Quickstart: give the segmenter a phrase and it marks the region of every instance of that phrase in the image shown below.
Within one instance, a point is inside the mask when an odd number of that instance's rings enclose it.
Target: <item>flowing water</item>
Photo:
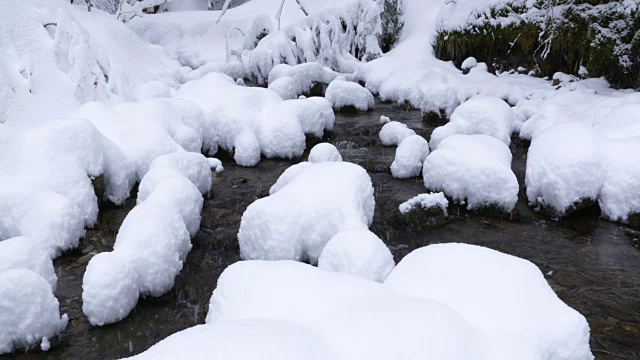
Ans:
[[[560,298],[587,318],[591,327],[591,348],[597,359],[640,359],[640,231],[599,219],[597,209],[588,209],[557,222],[539,214],[527,207],[523,184],[528,144],[515,138],[511,146],[514,156],[513,167],[521,186],[520,199],[513,215],[474,214],[454,205],[450,206],[448,223],[436,227],[404,226],[398,223],[398,204],[425,191],[420,178],[404,180],[393,179],[388,170],[396,149],[381,146],[377,136],[380,129],[379,118],[383,114],[407,124],[426,139],[437,124],[424,121],[420,112],[403,110],[393,105],[377,102],[375,110],[364,114],[337,114],[335,130],[323,139],[339,147],[345,161],[359,163],[369,171],[375,188],[376,209],[372,230],[385,241],[398,261],[414,249],[433,243],[460,242],[481,245],[530,260],[540,268]],[[133,312],[121,322],[103,327],[92,327],[82,313],[82,277],[91,254],[110,250],[121,222],[136,202],[132,197],[123,207],[102,206],[98,226],[88,231],[78,250],[66,253],[55,261],[59,279],[56,295],[60,301],[61,311],[69,315],[70,323],[59,339],[53,339],[51,350],[45,353],[37,351],[0,356],[1,359],[109,359],[130,356],[141,352],[168,335],[203,322],[207,312],[209,299],[221,272],[229,265],[240,260],[236,235],[243,212],[250,203],[268,194],[268,189],[288,166],[300,160],[262,160],[255,168],[244,168],[234,165],[230,157],[221,155],[225,168],[224,172],[215,176],[211,196],[205,200],[200,231],[192,241],[194,245],[172,291],[160,297],[141,299]]]

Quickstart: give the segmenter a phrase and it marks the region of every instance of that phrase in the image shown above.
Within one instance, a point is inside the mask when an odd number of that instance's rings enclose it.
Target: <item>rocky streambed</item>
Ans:
[[[640,230],[601,220],[597,208],[587,208],[558,221],[537,213],[527,206],[524,185],[527,144],[514,137],[511,147],[514,156],[512,167],[522,188],[514,214],[472,213],[456,205],[450,205],[448,221],[435,220],[428,226],[416,221],[404,222],[397,205],[425,191],[421,178],[402,180],[394,179],[388,171],[396,148],[382,147],[378,138],[380,114],[407,124],[426,139],[438,124],[422,117],[419,111],[408,111],[393,105],[377,102],[375,110],[368,113],[337,114],[335,130],[324,138],[339,148],[344,160],[360,164],[369,171],[375,188],[376,208],[372,230],[387,243],[397,262],[412,250],[432,243],[461,242],[480,245],[530,260],[540,268],[560,298],[585,316],[591,327],[591,350],[598,359],[640,359]],[[0,359],[109,359],[129,356],[142,352],[168,335],[203,322],[207,312],[209,299],[221,272],[229,265],[240,260],[236,235],[242,214],[251,202],[268,194],[269,188],[286,168],[300,159],[290,161],[263,159],[254,169],[235,166],[231,157],[220,154],[226,170],[215,176],[211,196],[205,200],[200,231],[192,241],[193,247],[173,289],[162,297],[141,299],[134,311],[121,322],[103,327],[92,327],[82,313],[82,277],[88,261],[93,254],[111,249],[121,222],[135,203],[135,198],[130,198],[123,207],[102,206],[98,226],[88,231],[79,248],[66,253],[54,262],[59,278],[56,295],[60,301],[61,312],[69,314],[70,321],[67,329],[45,354],[38,351],[1,356]]]

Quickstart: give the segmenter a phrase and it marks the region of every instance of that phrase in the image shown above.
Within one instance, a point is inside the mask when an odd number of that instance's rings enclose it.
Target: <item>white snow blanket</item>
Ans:
[[[344,229],[357,228],[367,229],[372,221],[375,204],[371,179],[363,168],[355,164],[344,162],[323,162],[321,163],[303,163],[295,165],[288,169],[271,189],[270,196],[258,200],[251,204],[243,214],[238,235],[241,254],[244,259],[262,259],[275,260],[286,259],[302,261],[308,260],[315,264],[328,241],[336,234]]]
[[[394,160],[390,168],[392,175],[396,178],[404,179],[417,176],[421,174],[424,161],[430,153],[428,142],[425,139],[418,135],[410,135],[403,139],[397,147]]]
[[[486,135],[451,135],[443,140],[436,149],[425,160],[423,170],[423,176],[425,187],[433,191],[441,191],[456,201],[467,204],[467,209],[476,209],[495,205],[508,213],[515,207],[519,188],[517,179],[511,168],[512,155],[508,147],[502,142],[493,137]]]

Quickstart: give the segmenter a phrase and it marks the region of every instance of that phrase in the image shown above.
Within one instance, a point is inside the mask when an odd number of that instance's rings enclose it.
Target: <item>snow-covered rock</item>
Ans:
[[[381,124],[385,124],[391,121],[389,117],[382,115],[380,117],[379,123]]]
[[[454,134],[484,134],[492,136],[503,142],[507,145],[510,145],[512,130],[513,132],[514,115],[509,105],[501,99],[493,97],[476,97],[465,102],[455,109],[451,115],[450,120],[446,125],[436,128],[431,135],[430,144],[432,150],[437,148],[442,140],[447,137]]]
[[[288,98],[296,98],[300,95],[309,93],[316,84],[323,84],[328,85],[340,74],[315,62],[309,62],[296,65],[280,64],[273,67],[269,74],[269,88],[273,89],[279,93],[281,91],[286,94],[294,94],[294,96]]]
[[[395,265],[392,254],[380,238],[367,229],[347,229],[338,233],[331,238],[322,251],[318,260],[318,267],[326,270],[353,274],[369,279],[380,282],[384,281]]]
[[[546,129],[559,122],[569,121],[570,119],[569,115],[559,106],[555,104],[551,104],[544,106],[527,120],[522,126],[520,130],[520,138],[531,140]]]
[[[437,207],[447,216],[448,201],[442,192],[436,193],[428,193],[420,194],[406,201],[399,205],[399,210],[401,214],[407,214],[413,210],[418,208],[426,210],[432,208]]]
[[[337,161],[342,161],[342,157],[337,148],[333,145],[329,143],[321,143],[314,146],[310,151],[308,159],[309,163],[315,163]]]
[[[139,355],[127,359],[134,360],[170,360],[182,357],[188,354],[189,359],[198,360],[210,359],[241,360],[259,359],[270,360],[321,360],[330,359],[332,355],[330,350],[310,331],[304,327],[277,320],[263,319],[242,319],[244,320],[222,321],[214,326],[208,325],[199,325],[176,333],[166,338]],[[251,339],[251,347],[246,344],[247,339]]]
[[[410,135],[401,141],[396,150],[395,157],[390,169],[393,176],[400,179],[414,177],[420,175],[421,173],[424,161],[429,154],[429,144],[425,139],[418,135]]]
[[[136,206],[129,213],[123,222],[117,235],[113,251],[95,256],[90,261],[83,279],[83,311],[93,325],[100,326],[119,321],[126,317],[135,306],[140,295],[160,296],[172,288],[176,276],[180,271],[191,247],[190,236],[194,236],[198,230],[203,202],[202,194],[207,193],[211,186],[211,166],[218,163],[209,160],[199,153],[189,153],[185,151],[158,156],[151,164],[140,185]],[[120,269],[115,271],[109,269]]]
[[[462,62],[461,67],[462,70],[468,70],[477,66],[478,65],[478,61],[473,57],[469,57]]]
[[[67,314],[60,316],[58,300],[54,297],[51,286],[42,276],[30,270],[22,269],[11,269],[0,272],[0,321],[0,354],[12,352],[16,348],[24,348],[28,349],[34,346],[40,346],[41,350],[46,351],[50,348],[49,339],[63,331],[66,327],[68,320]]]
[[[407,137],[416,134],[413,130],[407,127],[407,125],[396,121],[390,121],[383,126],[379,134],[379,138],[384,146],[395,146],[399,145],[402,140]]]
[[[331,102],[334,109],[339,110],[347,107],[351,107],[361,111],[367,111],[373,108],[375,103],[374,98],[370,91],[358,84],[358,83],[347,81],[342,77],[338,77],[328,85],[326,92],[325,98]]]
[[[509,212],[513,209],[516,203],[519,189],[518,182],[511,168],[512,155],[507,145],[495,138],[488,135],[457,135],[446,137],[439,145],[425,160],[423,170],[423,176],[425,187],[433,191],[442,191],[453,199],[462,203],[466,202],[468,209],[474,209],[490,206],[495,206]]]
[[[57,284],[57,278],[50,255],[46,247],[34,240],[28,237],[15,237],[0,241],[0,272],[12,269],[25,269],[30,270],[38,274],[46,280],[50,285],[54,292]]]
[[[605,139],[601,137],[589,126],[579,122],[571,121],[563,121],[546,129],[533,138],[527,155],[526,176],[527,196],[531,204],[540,204],[549,207],[561,215],[575,203],[585,200],[596,200],[602,186],[606,173],[604,162],[606,155],[606,144]]]
[[[327,112],[325,103],[319,100],[303,99],[295,99],[284,101],[275,91],[261,88],[238,86],[231,77],[218,73],[210,73],[200,79],[188,82],[177,91],[176,97],[190,100],[199,105],[204,111],[206,128],[210,130],[221,148],[235,152],[234,158],[241,166],[253,166],[259,162],[261,154],[270,157],[290,158],[300,156],[305,148],[305,133],[321,137],[325,129],[329,130],[333,128],[334,115]]]
[[[411,296],[441,302],[448,305],[462,315],[484,337],[488,359],[593,359],[589,346],[589,326],[584,316],[563,303],[552,290],[541,271],[531,262],[482,247],[464,244],[435,244],[413,251],[401,261],[385,282],[385,286]]]
[[[243,214],[238,235],[241,254],[244,259],[261,259],[278,260],[282,259],[307,260],[316,263],[324,246],[336,233],[349,228],[368,228],[372,221],[374,208],[373,188],[369,176],[363,168],[355,164],[344,162],[324,162],[315,164],[295,165],[294,172],[285,172],[271,190],[270,196],[258,200],[251,204]]]

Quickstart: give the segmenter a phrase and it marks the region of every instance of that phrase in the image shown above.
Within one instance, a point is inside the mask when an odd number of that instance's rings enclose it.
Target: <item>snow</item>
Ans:
[[[478,61],[473,57],[469,57],[462,62],[461,67],[462,70],[468,70],[477,66],[478,65]]]
[[[209,192],[211,185],[211,166],[219,166],[219,161],[212,161],[197,153],[180,152],[167,154],[158,157],[149,165],[149,170],[140,183],[137,204],[126,216],[117,235],[113,251],[97,255],[90,260],[83,279],[83,312],[88,317],[91,324],[100,326],[119,321],[128,315],[137,303],[139,295],[161,296],[173,287],[175,277],[181,270],[187,255],[191,248],[190,237],[196,234],[200,225],[200,215],[203,204],[202,195]],[[111,269],[121,270],[116,272]]]
[[[592,128],[580,122],[564,121],[550,127],[542,132],[532,140],[527,159],[526,174],[527,196],[530,203],[537,203],[549,207],[562,214],[575,203],[584,200],[596,200],[606,174],[604,167],[605,153],[605,143]]]
[[[357,83],[347,81],[343,78],[338,77],[328,85],[325,95],[326,99],[332,103],[334,109],[339,110],[348,107],[352,107],[360,111],[367,111],[373,108],[375,102],[371,92]]]
[[[440,208],[447,217],[447,208],[449,203],[442,192],[436,193],[428,193],[420,194],[404,202],[399,206],[399,210],[401,214],[406,214],[419,207],[421,209],[428,209],[436,207]]]
[[[404,179],[417,176],[421,174],[424,161],[429,154],[429,144],[425,139],[418,135],[411,135],[404,138],[397,147],[394,160],[390,168],[392,175],[396,178]]]
[[[135,360],[151,359],[156,360],[181,358],[187,354],[190,359],[211,359],[245,360],[254,359],[277,360],[297,360],[301,359],[318,360],[331,358],[330,352],[312,332],[300,326],[283,321],[264,319],[240,319],[232,321],[223,321],[215,326],[199,325],[174,334],[163,340],[143,353],[128,359]],[[251,346],[247,346],[247,339],[251,339]]]
[[[380,121],[379,119],[380,124],[385,124],[391,121],[389,117],[383,115],[381,116],[380,117]]]
[[[24,348],[28,349],[39,344],[44,352],[50,347],[48,339],[62,332],[66,327],[68,320],[67,314],[60,316],[58,300],[54,297],[51,286],[44,278],[35,272],[25,269],[11,269],[0,272],[0,323],[0,354],[12,352],[14,348]]]
[[[267,157],[290,158],[301,156],[305,148],[305,133],[321,137],[324,131],[332,129],[334,120],[333,113],[329,114],[321,101],[309,99],[299,99],[283,101],[277,93],[268,89],[239,86],[228,76],[218,73],[211,73],[198,80],[191,81],[180,88],[174,96],[192,101],[197,104],[205,111],[205,128],[210,129],[219,146],[226,150],[235,152],[234,159],[240,166],[254,166],[259,162],[261,154]]]
[[[553,291],[538,268],[531,262],[482,247],[464,244],[436,244],[413,251],[400,262],[385,282],[385,286],[405,294],[444,303],[462,315],[486,340],[488,358],[523,359],[593,359],[589,347],[589,325],[583,316],[562,302]]]
[[[36,241],[30,238],[24,237],[15,237],[0,241],[0,273],[12,269],[23,269],[30,270],[36,273],[46,280],[50,285],[54,292],[57,284],[57,277],[50,256],[45,247],[43,247]]]
[[[329,85],[339,74],[329,68],[313,62],[295,65],[279,64],[274,66],[269,73],[268,81],[269,83],[269,88],[275,87],[280,88],[284,86],[283,80],[292,87],[290,91],[295,95],[291,98],[296,98],[297,96],[309,93],[314,85],[319,84]]]
[[[371,180],[365,170],[360,166],[345,162],[324,162],[294,165],[294,171],[286,171],[271,189],[270,196],[257,200],[249,206],[242,216],[238,238],[242,259],[267,259],[271,260],[288,259],[301,261],[306,260],[316,263],[325,245],[336,233],[349,228],[368,228],[372,221],[374,208],[373,188]]]
[[[316,145],[310,150],[308,162],[313,163],[342,161],[342,157],[338,150],[334,145],[327,143],[321,143]]]
[[[512,155],[508,147],[498,139],[484,134],[470,135],[463,135],[457,134],[445,138],[439,145],[425,160],[423,170],[423,176],[425,187],[433,191],[442,191],[455,201],[467,204],[467,209],[475,209],[491,206],[496,206],[507,212],[511,211],[515,206],[519,189],[518,182],[511,168]]]
[[[415,135],[415,132],[411,129],[406,126],[408,125],[395,121],[390,121],[385,124],[382,128],[379,135],[381,141],[384,146],[396,146],[400,144],[403,139],[410,136]]]
[[[446,125],[436,128],[433,132],[430,141],[430,145],[432,149],[436,149],[442,140],[447,137],[454,134],[484,134],[492,136],[503,142],[507,145],[510,145],[511,139],[511,134],[513,130],[514,115],[509,105],[499,98],[489,97],[476,97],[465,102],[455,109],[451,115],[450,120]]]
[[[380,238],[367,229],[346,229],[333,236],[327,243],[322,251],[318,260],[318,268],[333,271],[354,274],[374,281],[383,282],[395,266],[392,254]]]

